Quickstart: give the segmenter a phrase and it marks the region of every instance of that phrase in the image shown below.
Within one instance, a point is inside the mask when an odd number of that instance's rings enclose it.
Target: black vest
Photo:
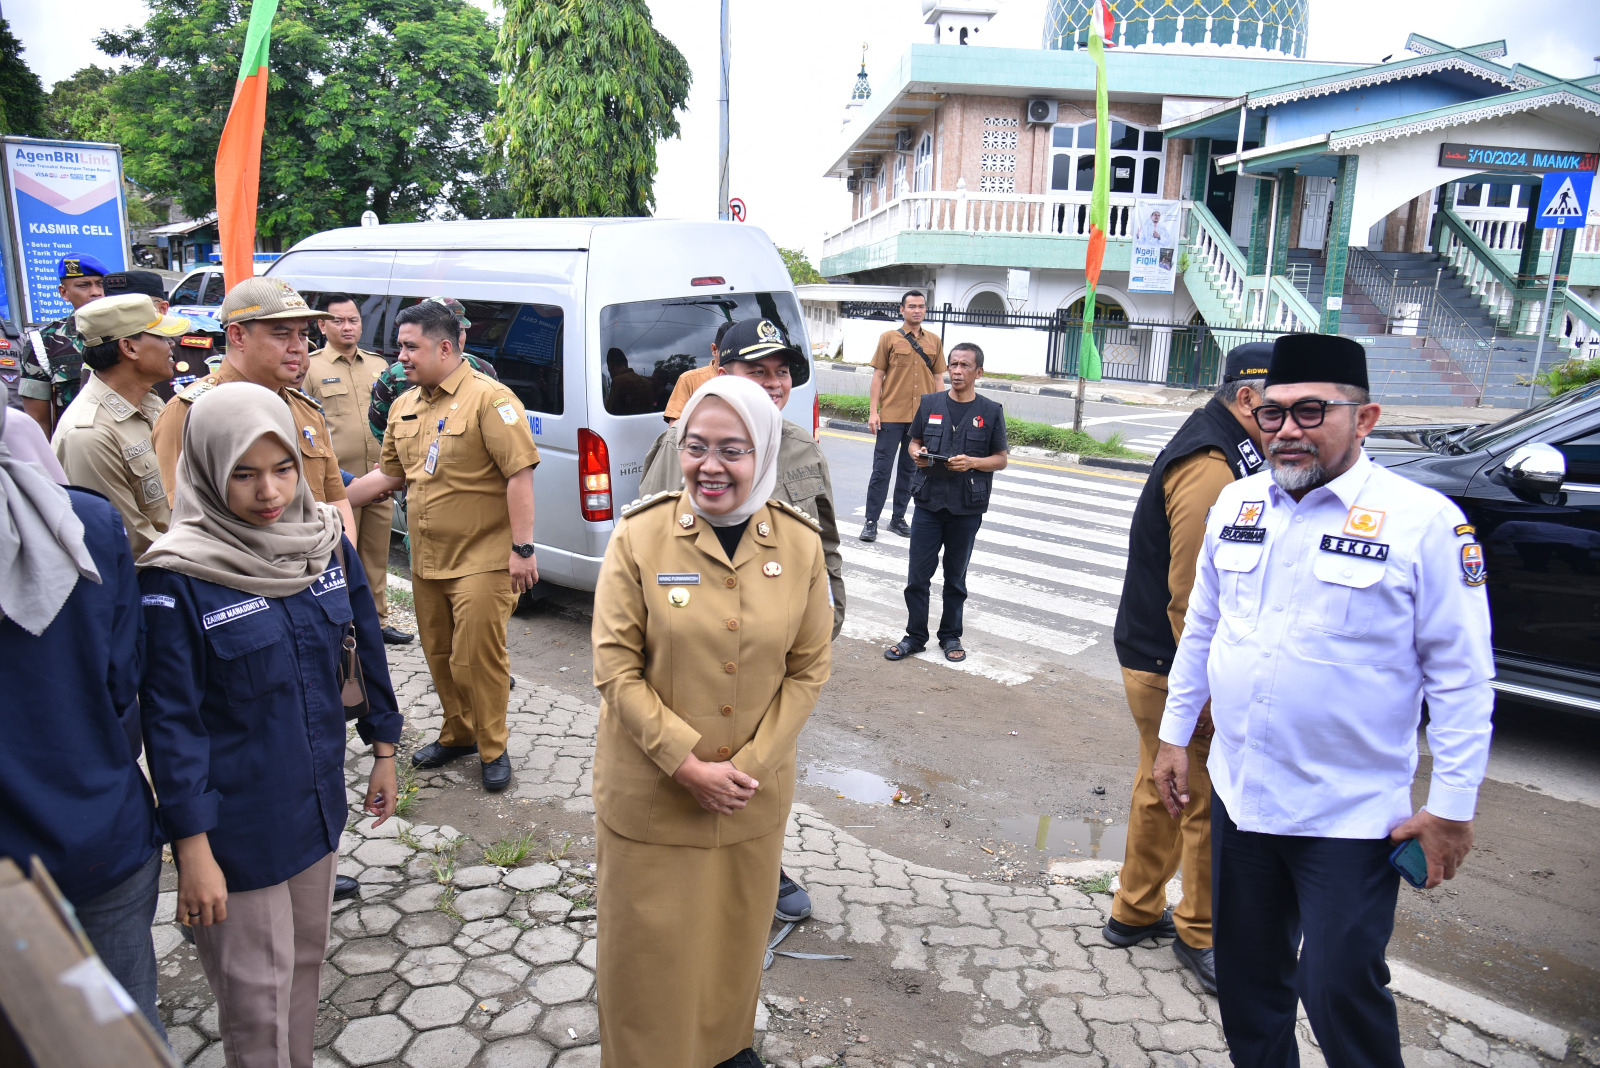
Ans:
[[[918,415],[924,419],[923,444],[931,453],[948,456],[965,454],[974,457],[988,457],[996,451],[996,434],[1004,413],[1000,403],[978,394],[967,410],[967,423],[958,427],[952,425],[948,390],[922,395]],[[935,509],[946,508],[961,514],[981,513],[988,509],[994,473],[986,471],[949,472],[941,463],[914,470],[910,489],[919,506]],[[926,419],[934,413],[942,417],[937,424]]]
[[[1171,558],[1170,533],[1163,482],[1165,470],[1171,463],[1213,446],[1222,451],[1238,478],[1258,471],[1264,463],[1249,436],[1222,401],[1215,397],[1186,420],[1155,461],[1132,518],[1124,585],[1115,624],[1114,641],[1120,665],[1128,669],[1168,675],[1176,649],[1168,613],[1171,595],[1168,583]]]

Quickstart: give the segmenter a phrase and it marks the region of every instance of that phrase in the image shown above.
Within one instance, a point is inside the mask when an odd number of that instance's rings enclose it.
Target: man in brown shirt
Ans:
[[[439,695],[444,717],[439,739],[421,748],[411,760],[419,768],[434,768],[476,751],[480,759],[485,790],[501,791],[510,783],[506,720],[510,673],[505,630],[519,596],[538,581],[533,542],[534,512],[533,469],[540,460],[523,407],[508,387],[475,370],[461,358],[456,317],[441,304],[426,302],[402,310],[396,318],[401,361],[414,388],[402,394],[390,409],[379,469],[350,484],[351,501],[359,508],[378,495],[406,488],[411,538],[413,597],[423,649]]]
[[[693,369],[682,374],[677,381],[667,403],[664,413],[664,419],[670,425],[677,423],[689,399],[699,387],[719,373],[720,365],[719,352],[725,335],[734,324],[732,319],[719,326],[711,348],[711,361],[706,367]]]
[[[360,308],[354,299],[343,293],[325,294],[320,303],[331,318],[322,322],[327,346],[310,354],[303,390],[321,404],[331,437],[333,449],[343,470],[358,477],[377,467],[382,443],[369,432],[368,414],[374,382],[389,366],[382,357],[358,348],[363,326]],[[386,644],[408,644],[414,636],[390,626],[386,594],[388,561],[394,505],[386,498],[355,510],[356,529],[347,531],[360,556],[371,589]]]
[[[926,297],[915,289],[904,294],[900,308],[904,321],[900,328],[883,333],[871,361],[873,372],[869,394],[869,428],[876,437],[872,470],[866,495],[865,518],[860,536],[861,541],[875,541],[877,525],[888,491],[892,468],[894,472],[893,509],[889,529],[904,537],[911,537],[911,529],[904,517],[911,495],[910,484],[914,465],[907,450],[910,427],[923,395],[941,390],[946,367],[941,339],[921,328],[926,312]]]
[[[328,318],[327,312],[314,311],[288,283],[267,275],[243,281],[227,294],[218,316],[226,330],[227,352],[219,368],[177,394],[157,419],[152,436],[170,506],[176,490],[176,472],[189,408],[198,397],[223,382],[247,381],[277,392],[289,408],[298,433],[305,476],[315,500],[337,506],[347,531],[357,530],[323,414],[317,402],[292,386],[308,357],[310,321]]]

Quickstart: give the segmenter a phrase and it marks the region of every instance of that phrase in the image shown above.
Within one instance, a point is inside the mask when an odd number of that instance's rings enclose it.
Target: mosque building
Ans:
[[[1386,399],[1438,404],[1525,403],[1539,324],[1548,322],[1547,359],[1600,352],[1600,210],[1562,230],[1537,227],[1538,195],[1547,174],[1595,169],[1600,138],[1600,76],[1564,77],[1506,61],[1504,41],[1458,47],[1413,33],[1404,53],[1374,65],[1306,60],[1307,0],[1110,0],[1117,24],[1106,58],[1110,103],[1111,217],[1096,314],[1107,379],[1202,387],[1216,383],[1219,355],[1238,341],[1299,329],[1348,334],[1368,345],[1376,394]],[[1092,0],[1047,0],[1039,49],[986,46],[993,0],[923,0],[932,43],[914,43],[872,87],[865,55],[851,94],[839,150],[825,172],[843,179],[851,196],[852,222],[824,238],[820,265],[837,312],[821,343],[863,361],[891,308],[884,287],[924,289],[936,333],[983,343],[991,371],[1074,376],[1095,163],[1094,67],[1085,46]]]

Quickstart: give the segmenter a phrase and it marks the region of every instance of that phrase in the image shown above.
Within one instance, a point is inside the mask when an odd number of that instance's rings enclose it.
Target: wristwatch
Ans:
[[[511,547],[513,552],[525,559],[533,557],[535,552],[535,547],[533,543],[527,543],[523,544],[513,543]]]

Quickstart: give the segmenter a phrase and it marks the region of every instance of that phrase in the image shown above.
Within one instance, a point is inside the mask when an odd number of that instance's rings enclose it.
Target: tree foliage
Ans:
[[[826,279],[810,262],[803,251],[778,247],[778,251],[795,285],[824,283]]]
[[[330,227],[356,224],[368,208],[385,222],[504,213],[503,180],[484,164],[488,153],[481,136],[495,99],[494,26],[468,0],[280,0],[272,31],[270,73],[258,212],[258,232],[287,241]],[[152,192],[174,197],[195,218],[215,208],[214,162],[231,102],[250,8],[247,0],[152,0],[146,25],[103,35],[97,43],[103,52],[135,63],[110,86],[115,132],[130,176]]]
[[[46,98],[41,82],[22,57],[25,48],[12,33],[8,22],[0,18],[0,133],[39,137],[45,136],[44,114]]]
[[[112,142],[115,136],[111,90],[118,75],[114,70],[91,65],[78,70],[71,78],[57,82],[50,91],[45,113],[45,123],[49,136],[73,141]]]
[[[499,93],[499,110],[490,136],[505,158],[512,199],[519,213],[535,216],[643,216],[653,211],[657,141],[679,134],[676,112],[685,106],[691,81],[690,65],[676,47],[653,27],[645,0],[504,0],[506,12],[496,56],[504,76]]]

